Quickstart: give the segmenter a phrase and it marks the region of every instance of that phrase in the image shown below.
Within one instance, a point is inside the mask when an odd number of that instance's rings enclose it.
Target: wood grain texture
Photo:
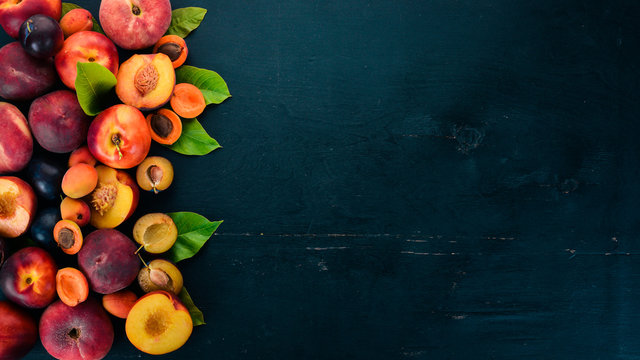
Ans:
[[[173,7],[200,6],[209,10],[202,26],[187,38],[190,65],[216,70],[227,82],[234,98],[206,110],[201,123],[224,148],[201,158],[184,157],[155,146],[151,152],[171,158],[176,171],[175,185],[160,197],[144,194],[139,211],[194,211],[225,222],[200,255],[183,263],[186,286],[207,320],[180,351],[159,358],[174,359],[515,359],[640,359],[640,304],[636,300],[640,285],[638,205],[640,201],[639,82],[640,5],[631,1],[542,0],[537,2],[449,0],[413,1],[344,0],[340,1],[256,0],[216,2],[175,0]],[[151,358],[135,351],[119,329],[110,359]],[[40,346],[27,358],[40,359],[44,351]],[[98,3],[82,1],[96,15]]]

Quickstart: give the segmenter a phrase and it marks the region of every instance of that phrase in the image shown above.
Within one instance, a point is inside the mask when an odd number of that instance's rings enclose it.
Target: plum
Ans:
[[[27,178],[37,195],[43,199],[52,201],[60,198],[61,192],[61,185],[65,170],[64,166],[58,162],[50,158],[36,157],[29,164],[27,168]]]
[[[31,226],[30,231],[32,239],[41,246],[49,250],[54,250],[57,246],[53,236],[53,231],[56,224],[61,218],[59,210],[55,207],[48,207],[38,212]]]
[[[37,14],[30,17],[21,25],[19,34],[20,38],[20,42],[25,51],[30,55],[36,58],[45,59],[53,57],[62,46],[64,41],[64,35],[62,30],[57,21],[50,17],[42,14]]]
[[[96,292],[102,294],[109,294],[125,288],[131,284],[137,277],[140,266],[140,262],[136,255],[136,247],[131,239],[117,230],[113,229],[101,229],[91,233],[84,239],[84,243],[81,249],[78,253],[78,264],[80,268],[86,276],[90,284],[91,289]]]

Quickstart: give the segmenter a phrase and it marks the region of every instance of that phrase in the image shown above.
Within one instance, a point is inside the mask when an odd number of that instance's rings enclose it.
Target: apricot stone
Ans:
[[[133,106],[143,111],[153,110],[160,107],[168,102],[171,97],[175,83],[175,72],[171,61],[167,55],[160,53],[155,54],[134,55],[122,64],[117,75],[116,93],[122,102],[128,105]]]

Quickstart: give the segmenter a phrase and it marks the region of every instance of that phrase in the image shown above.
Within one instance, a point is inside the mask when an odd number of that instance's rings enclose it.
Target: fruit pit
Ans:
[[[139,69],[136,73],[134,80],[134,85],[138,92],[143,96],[152,91],[156,88],[159,78],[159,73],[156,67],[152,64],[147,64],[147,65]]]

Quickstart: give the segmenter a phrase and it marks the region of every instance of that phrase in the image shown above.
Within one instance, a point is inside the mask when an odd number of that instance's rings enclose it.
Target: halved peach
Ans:
[[[133,106],[143,111],[152,110],[156,109],[168,102],[173,92],[175,84],[175,72],[171,61],[169,57],[162,53],[152,54],[134,55],[121,65],[117,75],[116,93],[122,102],[128,105]]]
[[[106,166],[101,165],[96,167],[98,174],[98,184],[96,188],[90,195],[91,218],[90,221],[91,225],[99,229],[108,228],[114,228],[126,220],[133,212],[137,206],[139,197],[139,190],[133,179],[125,172],[121,170],[116,170]]]
[[[126,334],[131,343],[140,350],[146,353],[156,355],[165,354],[176,350],[186,343],[193,330],[193,323],[188,310],[176,296],[166,291],[154,291],[140,298],[129,312],[125,325]]]
[[[23,234],[29,227],[35,215],[37,202],[36,196],[31,186],[27,183],[19,178],[10,176],[2,176],[0,179],[0,236],[7,238],[14,238]]]

